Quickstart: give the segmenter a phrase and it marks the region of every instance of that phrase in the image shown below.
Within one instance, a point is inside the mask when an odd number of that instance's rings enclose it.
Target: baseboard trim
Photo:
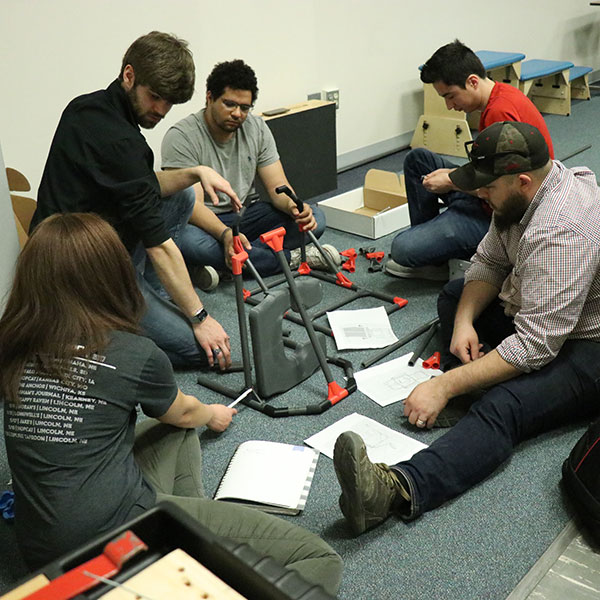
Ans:
[[[337,156],[337,172],[339,173],[396,152],[409,148],[414,132],[410,131],[403,134],[351,151],[341,154]],[[600,70],[595,70],[589,74],[589,80],[596,88],[600,87]]]
[[[398,136],[345,153],[341,154],[337,156],[337,169],[338,173],[377,159],[382,157],[408,148],[414,132],[408,132]]]

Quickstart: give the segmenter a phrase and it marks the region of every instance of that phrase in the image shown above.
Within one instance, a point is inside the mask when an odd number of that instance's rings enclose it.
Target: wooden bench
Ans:
[[[521,63],[526,54],[518,53],[481,50],[476,52],[483,64],[487,75],[492,80],[509,84],[514,87],[519,88],[521,70]],[[478,129],[481,111],[475,111],[467,115],[467,121],[471,129]]]
[[[520,53],[491,51],[482,50],[476,52],[484,66],[488,77],[493,80],[507,83],[515,87],[519,87],[522,60],[525,58],[525,54]]]
[[[569,75],[570,68],[574,67],[573,63],[566,61],[532,59],[522,62],[521,67],[520,88],[522,92],[529,96],[540,112],[563,115],[569,115],[571,110],[571,89]]]
[[[444,99],[439,96],[431,84],[424,84],[424,110],[416,126],[411,143],[411,147],[424,147],[434,152],[447,155],[466,157],[464,142],[471,140],[470,125],[464,112],[447,110]],[[487,51],[475,52],[482,62],[488,76],[495,80],[507,82],[518,87],[521,60],[526,56],[522,53]],[[474,127],[478,126],[478,119],[475,114],[476,121]]]
[[[576,66],[570,69],[569,76],[571,91],[571,99],[591,100],[591,96],[589,84],[589,74],[593,71],[592,67]]]

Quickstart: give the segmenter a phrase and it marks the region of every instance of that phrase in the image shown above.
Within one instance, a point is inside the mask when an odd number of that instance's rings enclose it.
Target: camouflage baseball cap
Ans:
[[[504,175],[528,172],[542,167],[549,161],[549,152],[545,139],[538,129],[531,125],[519,122],[506,121],[492,124],[481,132],[474,141],[466,142],[465,147],[470,162],[450,173],[450,179],[461,190],[470,191],[489,184],[496,179]]]

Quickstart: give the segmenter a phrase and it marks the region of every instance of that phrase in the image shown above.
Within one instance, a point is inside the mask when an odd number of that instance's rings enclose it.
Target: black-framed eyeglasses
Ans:
[[[522,151],[514,149],[506,151],[502,151],[491,154],[492,155],[477,156],[472,153],[472,148],[475,140],[471,140],[464,142],[464,145],[467,156],[470,161],[475,164],[480,163],[484,161],[492,161],[497,158],[502,156],[513,155],[517,155],[525,158],[529,158],[529,155]]]
[[[242,113],[247,114],[253,109],[253,105],[249,104],[241,104],[231,100],[227,99],[220,99],[228,111],[232,112],[239,108]]]

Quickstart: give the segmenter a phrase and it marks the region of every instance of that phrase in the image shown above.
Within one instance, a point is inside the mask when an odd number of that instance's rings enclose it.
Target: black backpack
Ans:
[[[577,511],[583,520],[596,542],[600,543],[600,419],[592,423],[570,452],[569,457],[564,461],[562,469],[564,486]]]

